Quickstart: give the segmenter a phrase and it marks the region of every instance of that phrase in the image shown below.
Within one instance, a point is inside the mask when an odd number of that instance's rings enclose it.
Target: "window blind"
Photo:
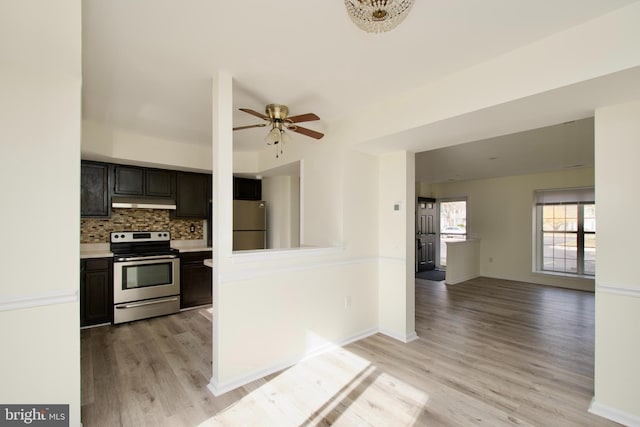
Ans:
[[[536,205],[563,204],[591,204],[595,203],[595,192],[593,187],[582,187],[580,188],[550,189],[540,190],[535,190],[534,195]]]

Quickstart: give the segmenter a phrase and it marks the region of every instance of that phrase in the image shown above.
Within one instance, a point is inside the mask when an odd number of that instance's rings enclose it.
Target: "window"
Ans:
[[[535,196],[536,200],[537,236],[538,247],[537,270],[591,276],[595,275],[596,245],[596,221],[594,195],[593,188],[580,188],[578,189],[546,190],[536,191]]]

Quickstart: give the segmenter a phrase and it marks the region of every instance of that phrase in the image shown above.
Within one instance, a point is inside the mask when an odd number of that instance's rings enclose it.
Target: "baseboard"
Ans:
[[[80,328],[81,330],[88,329],[96,328],[104,326],[110,326],[113,324],[110,322],[104,322],[106,323],[102,323],[93,325],[83,326]]]
[[[414,341],[419,339],[419,338],[416,331],[413,331],[413,332],[407,335],[405,341],[403,342],[408,343]]]
[[[448,285],[453,285],[464,282],[470,280],[480,277],[480,275],[478,274],[473,274],[471,275],[465,276],[456,280],[457,281],[451,281],[451,282],[445,279],[445,284]]]
[[[395,332],[387,329],[381,328],[380,327],[379,332],[382,334],[402,342],[404,343],[408,343],[416,340],[419,339],[419,338],[416,332],[414,331],[408,334],[404,335],[398,334]]]
[[[594,396],[588,409],[590,413],[600,416],[619,423],[629,427],[640,427],[640,416],[630,414],[605,404],[597,402]]]
[[[259,379],[290,367],[305,360],[319,355],[326,352],[349,344],[350,343],[360,340],[379,332],[378,328],[370,328],[346,338],[337,343],[328,343],[307,351],[299,357],[287,361],[264,369],[258,370],[234,379],[221,383],[217,382],[212,378],[207,387],[214,396],[219,396],[230,391]]]
[[[212,307],[212,304],[210,303],[205,303],[207,304],[202,304],[197,306],[182,308],[181,307],[180,312],[195,310],[198,310],[207,307]]]

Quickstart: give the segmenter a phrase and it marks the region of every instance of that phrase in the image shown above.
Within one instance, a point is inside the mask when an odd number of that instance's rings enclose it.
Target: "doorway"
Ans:
[[[416,213],[416,272],[431,270],[435,269],[436,265],[436,244],[437,240],[436,227],[437,211],[436,200],[432,198],[418,197]]]
[[[466,240],[467,236],[467,203],[466,199],[459,199],[457,200],[443,200],[438,203],[439,207],[440,240],[439,251],[439,267],[446,268],[447,260],[447,242],[453,241]]]

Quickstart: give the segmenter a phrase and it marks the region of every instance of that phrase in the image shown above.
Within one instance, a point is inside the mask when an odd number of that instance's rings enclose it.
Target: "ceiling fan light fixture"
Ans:
[[[346,8],[351,19],[359,28],[367,32],[374,33],[380,33],[389,31],[401,23],[405,19],[415,0],[344,0]]]
[[[283,133],[282,130],[277,127],[275,123],[274,124],[272,128],[272,130],[267,134],[268,135],[264,138],[268,145],[275,145],[281,142]]]
[[[291,142],[291,135],[283,129],[281,132],[281,141],[282,145]]]
[[[283,145],[291,141],[291,137],[288,131],[298,133],[316,139],[324,138],[324,134],[298,125],[301,122],[321,120],[315,113],[309,113],[290,116],[288,107],[280,104],[270,104],[266,106],[265,114],[246,108],[240,108],[240,110],[259,118],[267,122],[253,125],[234,127],[233,131],[267,126],[270,123],[271,129],[267,134],[265,138],[266,145],[273,145],[276,149],[276,159],[283,153]]]
[[[272,124],[272,129],[267,135],[265,139],[268,145],[274,145],[276,153],[276,158],[278,158],[283,154],[284,150],[283,146],[290,138],[286,132],[281,121],[277,121]]]

